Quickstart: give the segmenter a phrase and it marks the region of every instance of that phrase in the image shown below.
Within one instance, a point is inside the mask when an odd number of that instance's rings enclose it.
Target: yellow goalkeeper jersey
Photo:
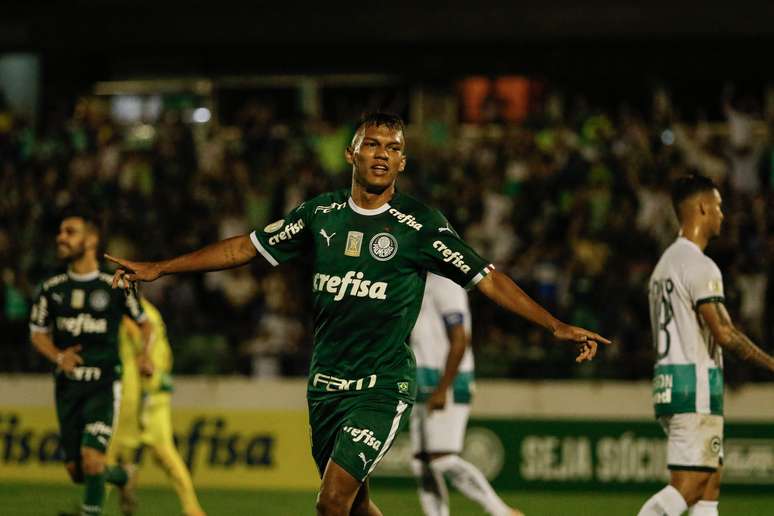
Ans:
[[[149,378],[144,378],[142,382],[143,392],[148,393],[172,390],[171,374],[173,359],[170,345],[167,336],[165,325],[160,313],[147,299],[141,298],[141,304],[153,329],[152,339],[149,356],[154,367],[153,375]],[[128,371],[137,371],[136,357],[142,350],[142,335],[138,325],[125,317],[119,331],[119,347],[124,369]]]

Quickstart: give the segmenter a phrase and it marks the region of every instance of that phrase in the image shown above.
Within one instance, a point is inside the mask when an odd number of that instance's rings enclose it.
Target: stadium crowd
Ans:
[[[407,138],[409,163],[397,186],[439,208],[473,246],[548,308],[569,322],[593,329],[615,340],[590,364],[578,368],[567,353],[556,350],[549,335],[521,322],[474,293],[471,299],[478,377],[647,379],[651,376],[653,356],[646,291],[647,279],[661,251],[675,238],[677,227],[668,191],[671,179],[694,170],[714,179],[724,195],[725,237],[707,249],[723,271],[729,308],[748,334],[771,353],[774,322],[774,230],[774,143],[769,118],[755,102],[725,102],[723,120],[685,120],[664,90],[656,90],[651,107],[644,114],[629,108],[601,109],[579,99],[566,100],[550,92],[532,105],[527,117],[518,124],[502,122],[495,110],[477,124],[456,124],[443,117],[426,116],[422,124],[410,124]],[[0,102],[0,265],[2,271],[0,370],[7,372],[46,371],[50,367],[32,352],[27,335],[28,309],[38,281],[57,267],[53,242],[60,211],[70,203],[88,204],[100,214],[109,253],[153,260],[182,253],[216,240],[263,227],[305,199],[332,188],[346,187],[350,180],[343,154],[352,126],[334,121],[282,119],[265,103],[246,101],[228,124],[192,124],[179,109],[164,109],[156,120],[128,125],[115,121],[104,98],[81,98],[69,109],[49,113],[35,129]],[[311,349],[308,268],[291,265],[272,270],[258,259],[249,267],[203,275],[168,277],[143,286],[143,293],[164,313],[176,358],[175,372],[189,374],[304,375]],[[734,358],[728,358],[727,383],[732,385],[766,376],[753,368],[733,368]]]

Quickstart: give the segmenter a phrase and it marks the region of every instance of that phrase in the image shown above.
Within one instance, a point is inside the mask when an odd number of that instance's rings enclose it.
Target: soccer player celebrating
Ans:
[[[649,291],[650,311],[654,342],[658,354],[654,371],[653,394],[655,413],[668,437],[667,463],[671,473],[670,484],[647,500],[638,516],[678,516],[689,507],[691,516],[717,515],[723,448],[723,403],[722,348],[727,348],[745,360],[774,371],[774,359],[756,346],[740,331],[735,328],[725,308],[722,275],[716,264],[703,253],[710,239],[719,236],[723,219],[721,195],[711,180],[697,174],[677,179],[672,192],[673,204],[681,227],[679,237],[662,255],[650,279]]]
[[[119,333],[119,347],[123,368],[122,380],[123,392],[118,428],[108,452],[109,462],[130,463],[134,460],[137,450],[141,444],[148,446],[169,477],[178,496],[185,516],[206,516],[197,499],[189,471],[175,446],[171,421],[172,365],[173,358],[164,322],[157,308],[142,296],[141,304],[153,329],[153,340],[148,354],[143,353],[142,331],[130,318],[124,318]],[[142,375],[143,364],[139,363],[146,355],[150,362],[149,375]],[[132,512],[133,507],[121,507],[125,514]]]
[[[344,157],[352,167],[352,188],[323,194],[298,206],[284,218],[250,234],[221,241],[189,254],[160,262],[138,262],[109,257],[119,265],[113,281],[151,281],[164,274],[225,269],[245,264],[258,255],[274,266],[302,255],[313,257],[313,280],[315,340],[308,385],[308,402],[313,456],[322,479],[316,507],[319,515],[382,514],[369,497],[368,477],[385,454],[409,414],[415,395],[415,363],[407,339],[419,312],[427,272],[434,272],[468,288],[477,287],[501,306],[549,330],[556,338],[579,343],[578,362],[593,358],[599,342],[609,342],[594,332],[562,323],[525,294],[509,277],[499,272],[462,241],[439,212],[396,190],[395,181],[406,165],[403,123],[398,116],[372,112],[361,119]]]
[[[458,456],[463,447],[465,431],[470,408],[474,370],[473,352],[469,346],[471,327],[471,320],[466,291],[452,281],[432,273],[428,273],[420,312],[410,338],[417,365],[417,399],[411,415],[411,439],[414,456],[412,471],[417,479],[420,503],[426,516],[449,516],[449,504],[445,478],[449,478],[454,486],[468,498],[480,504],[487,513],[496,516],[516,516],[522,514],[507,506],[495,492],[483,474],[472,464]]]
[[[95,219],[83,212],[62,219],[56,240],[58,257],[69,264],[67,272],[52,277],[43,282],[40,293],[32,308],[30,320],[31,340],[36,350],[56,364],[55,379],[56,407],[65,466],[73,482],[85,485],[81,514],[88,516],[101,515],[106,481],[121,487],[122,503],[133,499],[131,476],[134,470],[117,467],[105,468],[105,453],[113,432],[114,407],[120,399],[120,362],[117,345],[119,325],[125,314],[140,324],[145,345],[151,340],[151,329],[136,297],[128,289],[125,296],[111,289],[112,275],[99,271],[97,257],[99,233]]]

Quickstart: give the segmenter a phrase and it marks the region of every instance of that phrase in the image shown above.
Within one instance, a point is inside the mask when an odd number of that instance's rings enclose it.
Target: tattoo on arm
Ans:
[[[753,343],[745,334],[734,327],[726,311],[720,307],[720,304],[715,304],[716,310],[720,319],[723,324],[730,327],[730,337],[723,343],[726,348],[732,351],[739,356],[742,360],[753,363],[761,367],[774,371],[774,359],[768,354]]]

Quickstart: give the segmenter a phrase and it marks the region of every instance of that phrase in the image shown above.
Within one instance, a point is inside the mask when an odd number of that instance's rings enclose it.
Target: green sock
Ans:
[[[98,475],[85,475],[85,492],[84,501],[82,507],[82,516],[96,516],[101,514],[105,495],[105,474]]]
[[[105,472],[105,481],[111,484],[115,485],[119,487],[123,487],[127,483],[128,479],[128,475],[126,471],[123,467],[116,465],[112,466],[106,467]]]

